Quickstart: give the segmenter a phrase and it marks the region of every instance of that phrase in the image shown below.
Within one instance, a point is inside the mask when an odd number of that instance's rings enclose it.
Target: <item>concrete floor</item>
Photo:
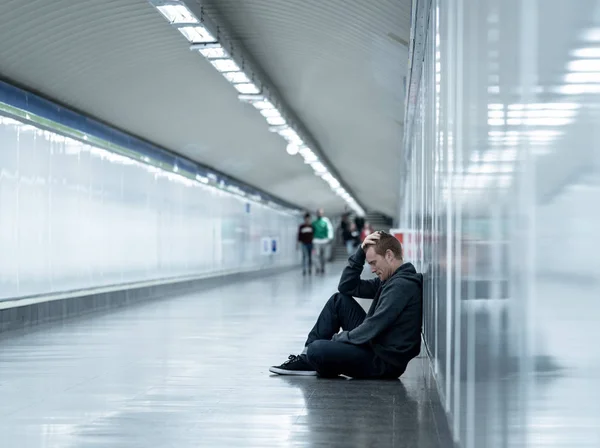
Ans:
[[[41,327],[29,333],[10,333],[0,340],[0,431],[3,448],[100,447],[290,447],[451,447],[451,443],[441,422],[438,397],[431,379],[427,358],[415,358],[399,381],[367,381],[273,376],[268,371],[268,366],[282,363],[290,353],[298,354],[321,307],[335,290],[341,265],[334,265],[325,277],[304,278],[296,271],[250,281],[236,282],[220,287],[73,320],[63,324]]]

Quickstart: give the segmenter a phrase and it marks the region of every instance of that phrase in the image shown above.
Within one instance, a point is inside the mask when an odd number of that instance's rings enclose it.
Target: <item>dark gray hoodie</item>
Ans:
[[[370,344],[377,356],[394,366],[405,368],[408,362],[419,354],[421,342],[422,316],[422,275],[418,274],[411,263],[404,263],[390,278],[383,282],[378,278],[367,280],[360,279],[366,258],[364,251],[360,248],[349,259],[348,264],[342,274],[338,289],[340,293],[359,298],[374,299],[363,323],[351,331],[344,331],[334,336],[333,340],[356,345]]]

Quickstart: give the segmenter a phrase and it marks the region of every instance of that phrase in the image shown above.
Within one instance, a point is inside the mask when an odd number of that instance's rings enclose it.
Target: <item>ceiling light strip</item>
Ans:
[[[262,114],[269,126],[269,130],[278,134],[287,142],[286,151],[292,156],[299,154],[307,165],[311,166],[315,174],[321,177],[337,195],[341,197],[357,214],[364,215],[364,211],[354,198],[341,186],[341,182],[331,171],[323,156],[319,157],[311,148],[318,147],[298,129],[303,126],[291,116],[277,99],[273,89],[269,89],[252,68],[247,58],[242,57],[244,53],[239,47],[235,52],[231,41],[219,26],[205,15],[202,7],[194,4],[187,5],[184,1],[162,0],[148,0],[168,22],[180,32],[190,43],[190,49],[199,53],[238,91],[240,100],[251,104]]]

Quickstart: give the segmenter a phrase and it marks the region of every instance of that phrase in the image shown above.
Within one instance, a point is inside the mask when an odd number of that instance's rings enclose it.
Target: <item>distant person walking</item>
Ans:
[[[350,223],[346,228],[342,230],[342,235],[343,239],[347,252],[348,256],[353,255],[356,249],[360,243],[359,238],[359,233],[354,223]]]
[[[324,216],[324,210],[320,208],[317,212],[317,218],[313,221],[312,225],[314,233],[313,234],[313,242],[317,259],[316,273],[324,274],[325,270],[326,253],[329,246],[334,237],[334,231],[332,223],[328,218]]]
[[[364,218],[358,215],[356,215],[354,219],[354,222],[359,233],[360,234],[364,228],[365,222]]]
[[[312,275],[312,261],[313,239],[314,231],[311,222],[311,215],[307,212],[304,216],[304,222],[299,226],[298,233],[298,243],[300,244],[302,252],[302,257],[303,275]]]

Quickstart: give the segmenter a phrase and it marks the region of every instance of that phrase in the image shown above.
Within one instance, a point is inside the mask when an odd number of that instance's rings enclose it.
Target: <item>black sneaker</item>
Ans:
[[[281,375],[291,375],[312,376],[317,375],[317,372],[304,360],[302,356],[290,355],[287,361],[279,366],[273,366],[269,368],[269,372]]]

